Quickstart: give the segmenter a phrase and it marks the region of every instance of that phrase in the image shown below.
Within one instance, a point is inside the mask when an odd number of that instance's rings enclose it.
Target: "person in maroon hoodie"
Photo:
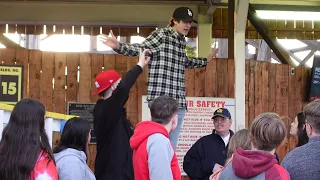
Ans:
[[[238,148],[234,154],[232,162],[228,164],[225,168],[221,173],[219,180],[235,180],[240,179],[263,180],[289,180],[290,178],[289,174],[284,168],[279,165],[274,154],[276,149],[284,140],[286,136],[286,128],[284,124],[278,115],[274,113],[263,113],[258,115],[252,123],[250,129],[250,136],[251,140],[252,150],[243,150],[242,148]]]
[[[146,121],[139,123],[136,127],[134,134],[130,140],[130,145],[133,150],[133,158],[134,176],[136,180],[181,180],[181,174],[177,158],[169,138],[169,133],[173,131],[177,127],[179,104],[175,99],[167,96],[160,96],[152,102],[150,107],[151,117],[151,121]]]
[[[133,129],[129,121],[126,116],[126,110],[124,107],[129,97],[130,90],[143,70],[143,67],[148,64],[150,57],[146,57],[146,52],[151,53],[151,50],[145,50],[140,55],[138,64],[128,71],[122,79],[116,71],[112,70],[105,71],[97,75],[95,79],[95,84],[97,88],[96,92],[92,95],[100,94],[98,95],[102,98],[97,101],[93,111],[94,121],[94,129],[96,134],[97,144],[97,150],[95,164],[95,175],[97,180],[107,180],[111,179],[122,180],[133,180],[134,176],[133,174],[132,151],[129,144],[129,140],[133,134]]]

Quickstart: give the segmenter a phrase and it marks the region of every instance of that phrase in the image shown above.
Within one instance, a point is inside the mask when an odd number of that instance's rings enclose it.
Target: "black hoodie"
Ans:
[[[129,71],[125,75],[112,95],[112,96],[105,100],[101,99],[97,101],[93,111],[94,121],[94,128],[96,133],[97,143],[97,151],[95,163],[95,175],[97,180],[107,180],[111,179],[124,180],[134,180],[132,160],[132,150],[129,144],[130,137],[133,135],[133,129],[128,119],[127,121],[126,111],[123,107],[128,99],[130,90],[136,81],[138,77],[142,72],[142,68],[137,65]]]

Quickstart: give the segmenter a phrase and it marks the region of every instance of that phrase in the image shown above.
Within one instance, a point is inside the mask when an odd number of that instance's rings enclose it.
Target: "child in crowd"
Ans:
[[[245,150],[249,150],[251,149],[251,145],[249,131],[250,130],[244,129],[237,131],[231,138],[229,143],[227,155],[227,158],[225,166],[227,166],[232,160],[233,153],[237,150],[236,149],[240,147],[244,149]],[[210,177],[210,180],[218,180],[223,168],[219,168],[221,169],[217,169]]]
[[[179,107],[178,102],[174,99],[170,97],[166,96],[160,96],[153,101],[150,107],[151,117],[151,121],[146,121],[139,123],[136,127],[134,134],[130,140],[130,144],[133,150],[133,156],[134,174],[136,180],[181,180],[181,175],[176,154],[169,139],[169,133],[173,131],[176,127],[178,122],[178,118],[177,116]]]
[[[263,113],[258,115],[252,123],[250,129],[250,138],[252,146],[252,150],[245,150],[241,147],[236,150],[233,155],[232,161],[224,168],[220,175],[219,180],[230,180],[244,179],[261,180],[259,179],[268,180],[278,179],[287,180],[291,179],[288,173],[283,167],[281,167],[278,163],[274,154],[276,149],[284,140],[286,136],[286,128],[284,124],[278,115],[274,113]]]
[[[90,125],[89,121],[84,119],[78,118],[72,118],[68,120],[64,127],[59,144],[54,150],[54,155],[59,176],[59,180],[94,180],[96,179],[93,173],[87,165],[88,145],[90,141],[91,137],[90,132]]]
[[[58,180],[58,175],[52,151],[44,128],[45,122],[45,108],[43,104],[33,99],[22,99],[16,104],[11,113],[9,122],[2,132],[2,138],[0,142],[0,180],[36,180],[40,179],[53,180]]]

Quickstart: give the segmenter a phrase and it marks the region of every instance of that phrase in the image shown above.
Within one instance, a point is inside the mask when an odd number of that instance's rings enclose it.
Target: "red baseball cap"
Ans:
[[[93,96],[98,94],[110,87],[111,85],[119,79],[120,79],[120,76],[116,71],[112,70],[107,70],[97,75],[95,79],[95,85],[97,89],[92,95],[94,95]]]

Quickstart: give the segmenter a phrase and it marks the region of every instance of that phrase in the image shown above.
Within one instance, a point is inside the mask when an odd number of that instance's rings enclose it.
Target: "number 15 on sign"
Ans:
[[[23,77],[22,79],[23,73],[23,67],[19,66],[2,66],[4,65],[0,66],[0,82],[1,86],[0,95],[0,103],[10,104],[14,104],[21,100],[22,98],[22,85]]]

